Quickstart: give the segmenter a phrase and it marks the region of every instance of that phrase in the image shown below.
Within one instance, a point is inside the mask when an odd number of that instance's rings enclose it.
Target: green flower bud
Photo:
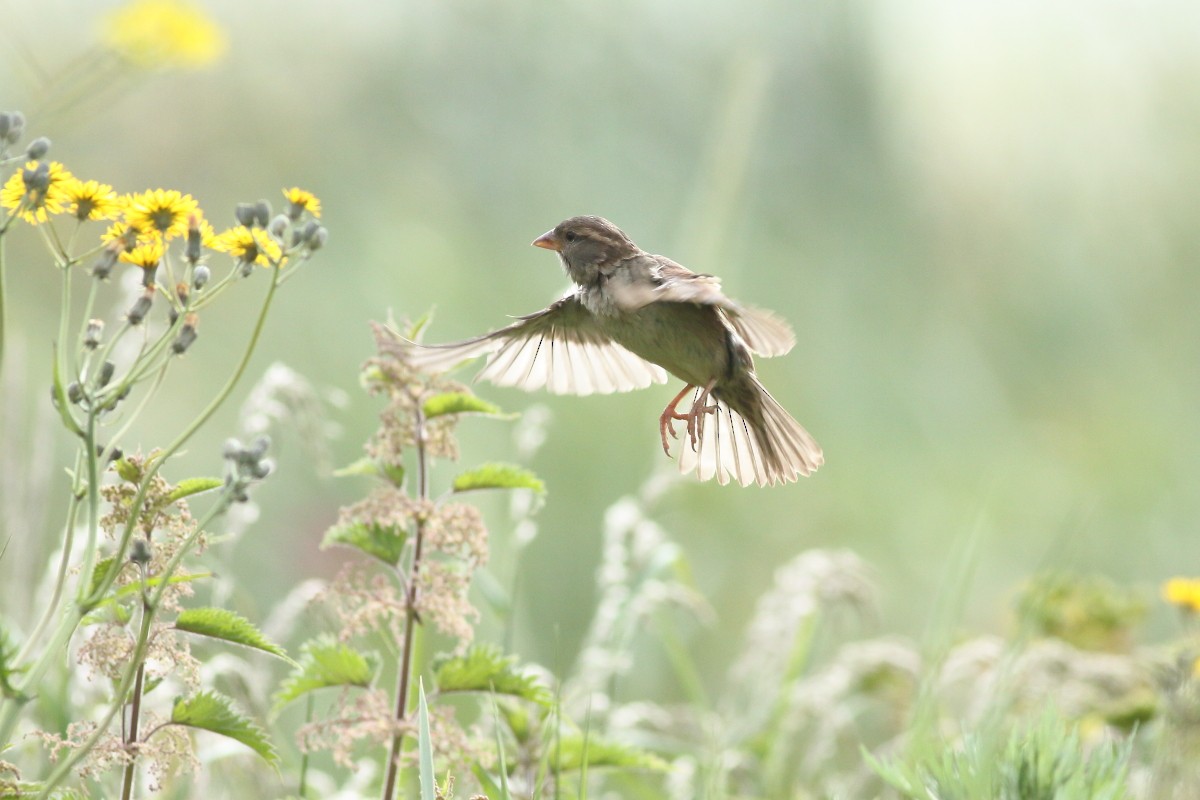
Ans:
[[[99,346],[104,326],[103,320],[99,319],[90,319],[85,330],[84,341],[84,346],[90,350],[94,350]]]
[[[105,361],[97,374],[96,383],[97,388],[102,388],[110,382],[113,376],[115,369],[115,365],[110,361]]]
[[[197,291],[201,290],[208,282],[211,276],[211,271],[206,265],[197,265],[193,272],[193,288]]]
[[[137,299],[133,305],[127,313],[127,319],[131,325],[136,326],[143,322],[152,305],[152,291],[148,291]]]
[[[282,240],[289,224],[288,217],[282,214],[275,216],[271,221],[268,227],[268,232],[276,239]]]
[[[272,212],[269,202],[265,200],[260,200],[254,207],[254,220],[257,225],[265,229],[268,226]]]
[[[9,128],[4,138],[10,144],[16,143],[21,137],[23,133],[25,125],[25,119],[23,113],[16,111],[9,116]]]
[[[131,544],[129,556],[130,561],[140,566],[144,566],[149,563],[152,557],[151,545],[146,539],[136,538]]]
[[[235,217],[240,225],[248,228],[253,227],[255,218],[255,209],[252,204],[244,203],[238,203],[235,209]]]
[[[29,159],[38,160],[44,157],[49,150],[51,145],[50,139],[46,137],[39,137],[31,142],[27,149],[26,154]]]

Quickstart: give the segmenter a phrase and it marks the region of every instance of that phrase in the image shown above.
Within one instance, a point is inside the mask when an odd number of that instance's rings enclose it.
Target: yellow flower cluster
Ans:
[[[1167,581],[1162,588],[1162,593],[1165,600],[1171,604],[1192,612],[1200,612],[1200,578],[1193,578],[1175,577]]]
[[[120,243],[120,260],[147,270],[155,269],[163,258],[167,242],[186,235],[191,228],[198,228],[203,246],[230,254],[241,262],[267,267],[281,265],[284,258],[282,244],[264,229],[239,225],[218,235],[206,220],[196,200],[190,195],[174,190],[154,189],[120,197],[110,185],[76,178],[58,162],[31,161],[12,175],[0,189],[0,206],[31,225],[46,224],[53,215],[71,215],[81,222],[92,220],[114,220],[100,238],[107,244]],[[287,214],[294,222],[304,214],[320,217],[321,201],[310,192],[294,187],[282,190],[287,203]]]

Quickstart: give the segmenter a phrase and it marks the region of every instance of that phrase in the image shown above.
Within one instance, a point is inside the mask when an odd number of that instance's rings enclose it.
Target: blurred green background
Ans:
[[[653,514],[682,545],[718,620],[691,640],[715,677],[731,658],[752,605],[778,565],[806,547],[851,547],[874,565],[884,593],[878,628],[919,636],[930,620],[956,551],[977,536],[961,625],[992,630],[1006,626],[1014,588],[1043,567],[1099,572],[1152,593],[1166,576],[1200,572],[1199,271],[1196,214],[1200,204],[1200,5],[1182,0],[1141,3],[780,0],[751,3],[637,2],[344,2],[337,6],[213,0],[203,6],[227,33],[229,52],[209,70],[144,75],[57,110],[47,79],[92,46],[109,3],[1,0],[0,107],[22,109],[72,172],[131,192],[158,186],[192,193],[218,226],[231,223],[234,202],[265,197],[280,207],[280,187],[300,185],[321,197],[330,244],[281,294],[247,382],[169,476],[216,472],[221,440],[237,431],[237,406],[265,367],[280,360],[347,401],[328,410],[341,432],[330,445],[335,466],[357,459],[380,406],[357,389],[357,367],[372,352],[367,320],[437,311],[429,340],[461,339],[542,307],[567,285],[555,259],[527,243],[566,216],[591,212],[611,218],[645,248],[722,277],[731,296],[775,310],[794,324],[800,341],[791,355],[758,364],[764,383],[825,447],[827,466],[800,484],[764,490],[680,482],[659,499]],[[564,398],[477,387],[509,411],[544,403],[552,413],[547,442],[531,462],[551,492],[523,566],[516,650],[560,670],[569,664],[590,616],[605,508],[666,469],[654,422],[675,386],[610,397]],[[237,601],[261,616],[298,580],[334,573],[344,554],[317,549],[323,531],[366,486],[315,466],[299,435],[276,434],[278,473],[256,493],[261,515],[234,547]],[[34,235],[26,229],[11,237],[9,289],[15,332],[5,413],[30,423],[3,448],[20,454],[36,449],[59,286]],[[202,407],[237,355],[263,281],[216,308],[130,447],[162,444]],[[464,462],[517,459],[511,424],[472,420],[461,426]],[[639,675],[657,692],[670,691],[652,644]],[[511,534],[504,502],[485,503],[497,543]],[[51,525],[65,482],[56,466],[44,516]],[[0,562],[0,580],[13,581],[22,561]],[[67,435],[48,428],[61,455]]]

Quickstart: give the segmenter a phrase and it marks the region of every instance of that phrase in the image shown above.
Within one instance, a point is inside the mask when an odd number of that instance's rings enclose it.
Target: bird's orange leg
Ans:
[[[707,414],[717,411],[717,405],[708,405],[707,401],[716,382],[712,381],[702,390],[694,401],[691,409],[684,417],[687,421],[687,428],[693,453],[699,441],[702,436],[704,419]]]
[[[670,457],[670,452],[667,437],[668,431],[672,438],[677,438],[672,422],[674,420],[688,420],[688,415],[681,414],[675,409],[678,404],[688,392],[696,387],[688,383],[673,399],[666,407],[664,411],[660,416],[660,434],[664,451]],[[692,426],[689,421],[689,432]]]

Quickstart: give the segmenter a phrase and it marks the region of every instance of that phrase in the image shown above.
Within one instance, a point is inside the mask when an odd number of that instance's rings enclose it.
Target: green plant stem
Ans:
[[[418,621],[416,606],[418,574],[421,564],[425,523],[423,516],[418,516],[415,526],[415,538],[414,549],[407,582],[407,598],[404,634],[397,681],[395,717],[399,729],[393,734],[387,768],[383,800],[391,800],[394,796],[399,773],[399,765],[404,739],[402,724],[406,720],[413,657],[412,650],[415,631]],[[423,502],[429,499],[427,460],[425,445],[425,419],[420,402],[416,402],[414,430],[417,452],[418,496]]]
[[[125,741],[127,748],[137,743],[140,717],[141,702],[144,688],[145,664],[144,660],[138,664],[134,684],[131,705],[129,725]],[[129,800],[132,796],[134,781],[136,775],[137,761],[136,756],[127,763],[124,770],[122,792],[121,796],[122,800]],[[143,628],[148,627],[153,618],[153,609],[146,602],[143,593]]]
[[[277,269],[272,274],[272,280],[242,358],[227,382],[204,410],[152,463],[148,462],[146,472],[131,505],[130,517],[114,555],[113,564],[90,596],[86,594],[91,582],[90,572],[81,573],[80,591],[76,601],[63,616],[50,643],[23,675],[19,694],[27,694],[29,689],[38,685],[49,665],[62,657],[62,651],[82,619],[109,590],[121,567],[153,477],[170,456],[177,452],[214,413],[227,398],[244,373],[260,338],[271,303],[279,283],[279,273]],[[16,723],[21,704],[15,699],[5,698],[0,706],[0,742],[9,741]],[[110,714],[96,730],[101,735],[113,718]],[[87,748],[79,748],[85,753],[99,740],[96,734]],[[126,685],[116,696],[122,698],[129,689]],[[54,774],[63,776],[61,765]],[[75,763],[78,759],[72,758],[62,763]]]
[[[307,776],[309,765],[309,754],[306,749],[302,754],[300,768],[299,782],[297,794],[301,798],[307,798]],[[315,707],[313,693],[307,693],[306,702],[305,725],[310,724],[314,715]]]
[[[64,527],[63,544],[52,594],[39,619],[14,661],[21,664],[37,644],[50,621],[56,613],[64,592],[69,571],[71,551],[73,547],[76,520],[80,504],[80,496],[78,490],[78,473],[82,466],[82,453],[77,455],[73,473],[76,477]]]
[[[164,449],[146,462],[146,470],[131,506],[133,510],[123,532],[112,566],[92,595],[85,598],[82,604],[86,607],[99,601],[109,589],[119,570],[148,491],[153,479],[164,464],[173,455],[211,418],[228,397],[245,372],[263,330],[267,314],[278,285],[279,273],[276,269],[272,274],[272,281],[252,332],[250,340],[236,368],[225,384],[204,410]]]
[[[38,800],[46,800],[71,771],[95,746],[124,705],[148,652],[153,614],[144,614],[131,659],[119,684],[114,690],[111,703],[91,734],[76,748],[57,764],[44,783],[38,796]],[[208,512],[195,523],[191,532],[156,577],[158,581],[148,599],[143,595],[145,605],[153,609],[160,607],[163,594],[171,586],[170,579],[185,557],[194,547],[199,537],[213,520],[225,512],[233,501],[232,491],[226,490]],[[74,629],[73,626],[59,626],[67,631],[62,643],[64,647]]]

